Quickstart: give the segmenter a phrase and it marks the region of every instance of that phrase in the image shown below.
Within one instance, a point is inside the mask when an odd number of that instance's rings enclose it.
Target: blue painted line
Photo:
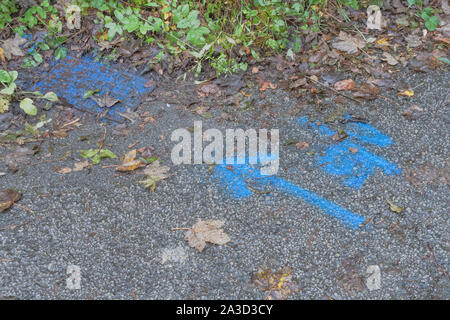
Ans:
[[[231,165],[222,165],[215,166],[213,173],[213,177],[221,183],[221,187],[234,198],[239,199],[250,197],[253,193],[247,186],[248,183],[262,187],[270,187],[300,199],[321,210],[326,214],[330,216],[338,219],[346,226],[353,229],[359,229],[361,224],[366,220],[361,216],[343,208],[336,204],[327,200],[312,192],[302,188],[280,177],[261,175],[260,170],[247,164]]]
[[[344,185],[352,188],[359,189],[367,178],[375,172],[377,168],[382,170],[383,174],[392,175],[399,174],[401,171],[395,164],[381,157],[374,154],[356,142],[375,145],[381,147],[387,147],[393,143],[392,139],[367,123],[352,122],[346,125],[346,132],[350,138],[332,145],[323,152],[326,154],[316,156],[316,161],[323,171],[332,175],[342,176]],[[337,133],[324,125],[313,122],[309,123],[308,117],[302,117],[297,119],[297,123],[304,127],[309,126],[320,134],[327,136],[332,136]],[[350,152],[351,148],[358,151],[356,153]],[[349,118],[351,115],[347,115],[343,118]]]
[[[70,56],[63,58],[52,65],[49,73],[43,74],[41,80],[34,85],[32,90],[38,90],[44,92],[53,91],[59,96],[63,97],[71,104],[81,108],[99,113],[103,113],[107,109],[109,118],[120,120],[121,118],[118,112],[125,113],[127,108],[133,108],[138,104],[142,95],[150,93],[154,87],[145,87],[148,79],[128,73],[118,71],[101,63],[95,61],[90,57],[84,57],[80,59]],[[101,108],[90,98],[84,99],[83,96],[88,90],[96,90],[100,88],[99,97],[107,94],[112,97],[120,100],[120,102],[109,108]]]

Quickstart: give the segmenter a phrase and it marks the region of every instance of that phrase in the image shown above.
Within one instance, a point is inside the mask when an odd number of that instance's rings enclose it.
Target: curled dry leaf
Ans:
[[[339,91],[347,90],[351,90],[355,88],[355,82],[351,79],[346,79],[348,80],[343,80],[339,81],[334,84],[334,88]]]
[[[21,194],[18,192],[14,190],[10,189],[2,189],[4,190],[0,190],[0,212],[2,212],[8,209],[16,202],[21,198]]]
[[[160,166],[160,164],[159,160],[155,160],[153,163],[147,166],[143,173],[147,176],[147,179],[141,181],[138,183],[144,184],[146,188],[151,188],[149,189],[153,192],[154,191],[156,187],[156,183],[164,179],[165,179],[169,178],[167,174],[170,169],[169,167],[165,166]]]
[[[196,249],[201,253],[205,247],[207,242],[219,245],[223,245],[231,241],[228,235],[220,228],[224,225],[225,221],[217,220],[199,220],[192,228],[187,231],[185,235],[185,239],[189,244],[192,247]]]
[[[116,168],[117,171],[121,171],[124,172],[129,171],[133,171],[143,166],[144,165],[141,160],[135,160],[137,152],[135,148],[134,150],[129,151],[124,157],[122,161],[122,164]]]
[[[386,27],[386,22],[379,7],[376,5],[370,5],[367,9],[367,27],[370,31],[370,29],[381,30]]]
[[[268,88],[273,89],[277,88],[277,85],[272,83],[268,81],[266,81],[261,84],[259,89],[260,91],[264,91],[268,89]]]

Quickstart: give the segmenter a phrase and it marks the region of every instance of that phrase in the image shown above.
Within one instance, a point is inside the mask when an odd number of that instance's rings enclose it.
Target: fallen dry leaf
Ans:
[[[169,178],[167,174],[170,169],[169,167],[165,166],[160,166],[160,164],[159,160],[155,160],[152,164],[148,165],[143,172],[147,177],[147,179],[141,181],[138,183],[144,184],[146,188],[151,188],[149,189],[153,192],[154,191],[156,187],[156,183],[164,179],[165,179]]]
[[[121,165],[116,168],[117,171],[125,172],[128,171],[133,171],[143,166],[144,165],[142,161],[140,160],[135,160],[137,152],[135,148],[134,150],[129,151],[124,157]]]
[[[302,150],[309,148],[309,144],[310,143],[301,141],[299,142],[298,142],[294,145],[298,148]]]
[[[107,108],[111,107],[117,103],[121,101],[120,100],[112,97],[107,94],[102,97],[100,97],[90,96],[90,98],[96,102],[99,106],[103,108]]]
[[[354,98],[358,98],[362,99],[371,100],[376,99],[379,94],[380,94],[380,90],[379,87],[371,85],[367,83],[362,84],[353,95]]]
[[[299,291],[300,289],[299,285],[293,280],[291,267],[285,267],[278,271],[273,272],[269,269],[263,270],[255,274],[251,273],[251,285],[263,291],[267,294],[265,299],[270,300],[284,300],[289,296]]]
[[[305,85],[307,84],[307,80],[304,78],[300,78],[295,81],[290,83],[289,86],[290,89],[294,89]]]
[[[351,147],[350,146],[349,151],[355,154],[359,151],[357,150],[359,149]]]
[[[370,5],[367,9],[367,27],[370,31],[372,29],[377,30],[381,30],[386,27],[386,22],[382,14],[380,9],[381,8],[376,5]]]
[[[89,168],[90,166],[90,164],[88,160],[84,161],[78,162],[77,161],[74,165],[73,171],[76,172],[82,171],[85,168]]]
[[[228,235],[220,228],[224,225],[225,221],[217,220],[199,220],[192,228],[187,231],[185,235],[185,239],[189,244],[192,247],[196,249],[201,253],[205,247],[207,242],[219,245],[223,245],[231,241]]]
[[[339,81],[334,84],[334,88],[339,91],[347,90],[351,90],[355,88],[355,82],[351,79],[346,79],[348,80],[343,80]]]
[[[219,87],[215,84],[213,83],[209,83],[211,84],[205,84],[201,85],[200,90],[201,94],[204,95],[208,96],[211,95],[216,94],[220,91]]]
[[[64,168],[58,169],[57,172],[62,174],[66,174],[72,172],[72,168],[66,167]]]
[[[399,63],[392,55],[387,52],[383,52],[383,56],[382,60],[386,61],[389,65],[397,65]]]
[[[12,38],[5,40],[1,46],[2,47],[4,56],[9,60],[14,56],[23,56],[25,55],[20,46],[21,45],[27,42],[24,38],[23,38],[17,33],[16,33],[14,38]]]
[[[354,54],[365,47],[366,43],[362,38],[358,37],[353,37],[342,30],[339,35],[339,41],[332,44],[333,48],[337,49],[337,50],[345,52],[349,54]]]
[[[273,89],[277,88],[277,85],[275,84],[270,83],[272,82],[266,81],[261,84],[259,89],[260,91],[264,91],[268,89],[268,88]]]
[[[404,209],[404,208],[397,205],[392,202],[393,201],[387,200],[387,202],[389,205],[391,211],[398,213],[402,212]]]
[[[414,120],[418,118],[420,115],[420,113],[424,111],[423,108],[420,107],[416,105],[412,105],[402,113],[402,117],[403,116],[410,120]]]
[[[2,189],[4,190],[0,190],[0,212],[2,212],[8,209],[16,202],[21,198],[21,194],[18,192],[14,190],[10,189]]]

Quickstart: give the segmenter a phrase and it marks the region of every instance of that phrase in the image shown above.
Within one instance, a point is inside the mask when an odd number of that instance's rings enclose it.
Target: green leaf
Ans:
[[[100,151],[97,149],[90,149],[88,150],[81,150],[80,152],[80,156],[86,159],[88,159],[93,157]]]
[[[205,44],[206,40],[203,35],[210,33],[210,30],[207,28],[202,26],[196,29],[191,29],[187,34],[186,39],[193,45],[199,46],[203,46]]]
[[[58,99],[57,95],[53,92],[47,92],[43,97],[43,98],[52,102],[54,102],[58,101]]]
[[[18,72],[16,71],[11,71],[9,72],[10,78],[11,76],[10,82],[14,82],[17,78],[18,76]]]
[[[113,22],[108,22],[110,23],[106,23],[105,26],[108,30],[108,39],[111,40],[114,38],[117,33],[121,35],[122,35],[123,31],[120,25],[117,24]]]
[[[439,26],[439,20],[436,16],[432,16],[432,17],[425,21],[425,25],[426,27],[429,31],[433,31],[436,30],[437,26]]]
[[[1,90],[0,89],[0,94],[10,95],[14,95],[13,94],[16,88],[16,85],[13,81],[9,86]]]
[[[118,157],[111,151],[107,149],[101,149],[100,152],[100,157],[103,158],[109,158],[114,159]]]
[[[93,164],[96,165],[100,163],[101,158],[99,154],[96,154],[92,159]]]
[[[58,47],[55,51],[55,59],[58,60],[63,58],[66,57],[67,51],[67,49],[63,47]]]
[[[44,51],[49,50],[50,48],[48,44],[43,42],[39,42],[41,43],[38,43],[39,48]]]
[[[83,98],[85,99],[101,91],[100,89],[96,89],[94,90],[89,90],[84,93]]]
[[[9,83],[10,81],[10,76],[8,72],[4,70],[0,70],[0,82],[5,83]]]
[[[37,114],[37,107],[33,104],[33,100],[29,98],[24,98],[20,103],[20,107],[26,114],[31,115],[33,116]]]
[[[442,62],[448,64],[446,65],[450,65],[450,60],[448,58],[444,57],[440,57],[438,60]]]

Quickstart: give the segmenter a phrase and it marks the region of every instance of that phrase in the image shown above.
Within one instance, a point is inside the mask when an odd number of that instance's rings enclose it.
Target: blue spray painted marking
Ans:
[[[59,96],[63,97],[71,104],[81,108],[99,113],[105,112],[105,108],[101,108],[91,99],[84,99],[83,96],[88,90],[101,90],[98,94],[99,98],[106,94],[121,101],[108,109],[108,116],[113,119],[121,119],[119,112],[126,112],[126,108],[133,108],[139,101],[139,97],[152,91],[153,87],[145,87],[148,79],[131,74],[118,71],[101,63],[95,61],[89,57],[77,58],[69,56],[65,58],[55,62],[51,68],[49,73],[43,76],[41,80],[33,86],[32,90],[39,90],[43,92],[52,91]]]
[[[302,188],[290,182],[279,177],[262,175],[258,169],[246,164],[240,164],[230,165],[222,164],[215,166],[213,173],[213,177],[221,182],[226,191],[234,198],[239,199],[250,197],[253,193],[247,186],[247,182],[261,187],[270,187],[282,192],[303,200],[304,201],[321,210],[326,214],[341,220],[344,225],[353,229],[358,229],[361,224],[366,220],[361,216],[343,208],[336,204],[327,200],[312,192]]]
[[[367,178],[374,173],[377,168],[381,169],[385,175],[394,175],[400,173],[400,171],[395,164],[383,158],[372,153],[362,146],[353,141],[384,147],[388,146],[393,143],[392,139],[367,123],[352,122],[347,125],[346,132],[350,138],[331,146],[325,151],[325,155],[316,157],[317,164],[321,166],[323,171],[330,174],[344,177],[343,184],[346,186],[359,189]],[[328,136],[332,136],[338,132],[329,129],[326,125],[319,124],[312,122],[309,125],[320,134]],[[297,119],[297,123],[305,127],[309,126],[308,125],[308,117],[302,117]],[[358,149],[356,153],[351,152],[349,148]],[[351,118],[347,114],[344,118]]]

